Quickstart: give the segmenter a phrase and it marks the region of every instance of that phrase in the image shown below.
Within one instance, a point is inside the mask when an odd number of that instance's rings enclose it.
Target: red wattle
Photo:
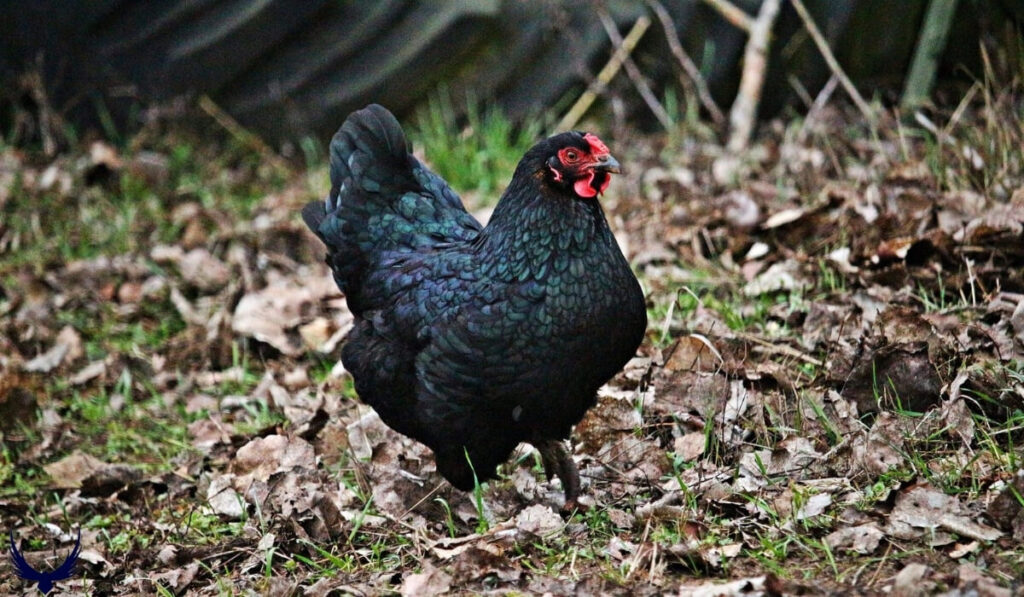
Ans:
[[[586,178],[577,179],[574,184],[574,190],[580,197],[589,198],[597,196],[598,191],[591,186],[595,173],[591,170],[587,174]],[[601,190],[607,185],[607,180]]]

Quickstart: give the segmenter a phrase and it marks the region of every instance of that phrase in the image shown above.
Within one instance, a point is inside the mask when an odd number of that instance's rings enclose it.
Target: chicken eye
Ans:
[[[571,150],[566,153],[566,159],[571,162],[576,162],[579,158],[579,154],[576,152]]]

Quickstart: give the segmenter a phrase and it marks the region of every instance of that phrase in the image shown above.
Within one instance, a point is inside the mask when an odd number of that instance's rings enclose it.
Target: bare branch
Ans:
[[[780,0],[763,0],[759,13],[750,30],[743,61],[744,65],[738,93],[730,111],[730,137],[727,143],[727,149],[733,153],[738,153],[747,147],[755,125],[757,108],[760,101],[767,64],[767,52],[771,31],[779,10]]]
[[[806,139],[812,125],[817,117],[827,104],[839,82],[837,76],[833,74],[820,91],[808,110],[807,114],[796,138],[796,143],[803,143]]]
[[[262,138],[248,130],[225,111],[211,98],[206,94],[199,98],[198,104],[201,109],[229,133],[236,141],[261,155],[278,167],[288,170],[291,166],[264,142]]]
[[[727,0],[704,0],[704,2],[716,10],[731,24],[749,34],[753,28],[754,24],[754,20],[742,10],[737,7]]]
[[[674,22],[662,3],[658,0],[647,0],[648,4],[657,16],[663,27],[671,51],[690,79],[680,76],[680,81],[684,88],[692,87],[696,95],[715,123],[722,126],[725,122],[725,116],[710,94],[707,84],[696,65],[685,51],[680,43]]]
[[[648,106],[665,129],[672,130],[673,123],[667,112],[658,100],[638,67],[629,55],[624,58],[623,65],[627,74]],[[625,43],[613,21],[604,9],[598,11],[598,15],[609,37],[617,48]],[[650,19],[645,16],[641,16],[637,21],[644,20],[649,27]]]
[[[627,35],[616,48],[610,59],[580,97],[563,117],[559,123],[556,130],[568,130],[574,128],[579,121],[596,99],[598,94],[605,89],[608,83],[613,79],[650,25],[650,19],[646,17],[640,17],[635,23]]]
[[[831,70],[838,77],[844,88],[864,117],[870,122],[875,122],[875,114],[842,69],[821,33],[801,0],[792,0],[793,5],[803,22],[805,27]]]

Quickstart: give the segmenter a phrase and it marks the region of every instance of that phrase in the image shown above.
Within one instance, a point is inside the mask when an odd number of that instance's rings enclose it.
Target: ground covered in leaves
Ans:
[[[82,528],[81,572],[55,592],[106,594],[433,594],[446,593],[812,594],[831,591],[1020,595],[1024,554],[1024,97],[1017,88],[997,95],[975,88],[956,111],[901,121],[889,113],[869,125],[833,106],[815,107],[807,117],[769,124],[755,148],[735,159],[695,129],[645,139],[618,134],[609,144],[627,168],[602,201],[647,293],[651,324],[640,354],[605,389],[571,439],[590,509],[563,517],[560,487],[544,479],[536,455],[525,445],[497,479],[466,495],[442,482],[426,449],[388,430],[357,398],[337,356],[352,318],[321,261],[321,250],[297,217],[301,204],[327,190],[325,167],[307,146],[308,169],[270,157],[216,130],[201,134],[156,120],[127,142],[77,140],[53,155],[12,146],[0,146],[0,530],[12,535],[37,569],[59,564]],[[0,593],[32,592],[0,563]]]

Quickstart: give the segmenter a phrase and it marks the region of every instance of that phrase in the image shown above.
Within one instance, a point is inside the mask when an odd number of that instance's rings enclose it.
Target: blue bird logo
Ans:
[[[54,587],[54,582],[70,578],[74,573],[80,550],[81,529],[79,528],[75,546],[61,565],[52,571],[42,572],[35,570],[24,558],[17,547],[13,529],[10,534],[10,555],[18,576],[25,580],[38,583],[38,589],[43,595],[47,595]]]

